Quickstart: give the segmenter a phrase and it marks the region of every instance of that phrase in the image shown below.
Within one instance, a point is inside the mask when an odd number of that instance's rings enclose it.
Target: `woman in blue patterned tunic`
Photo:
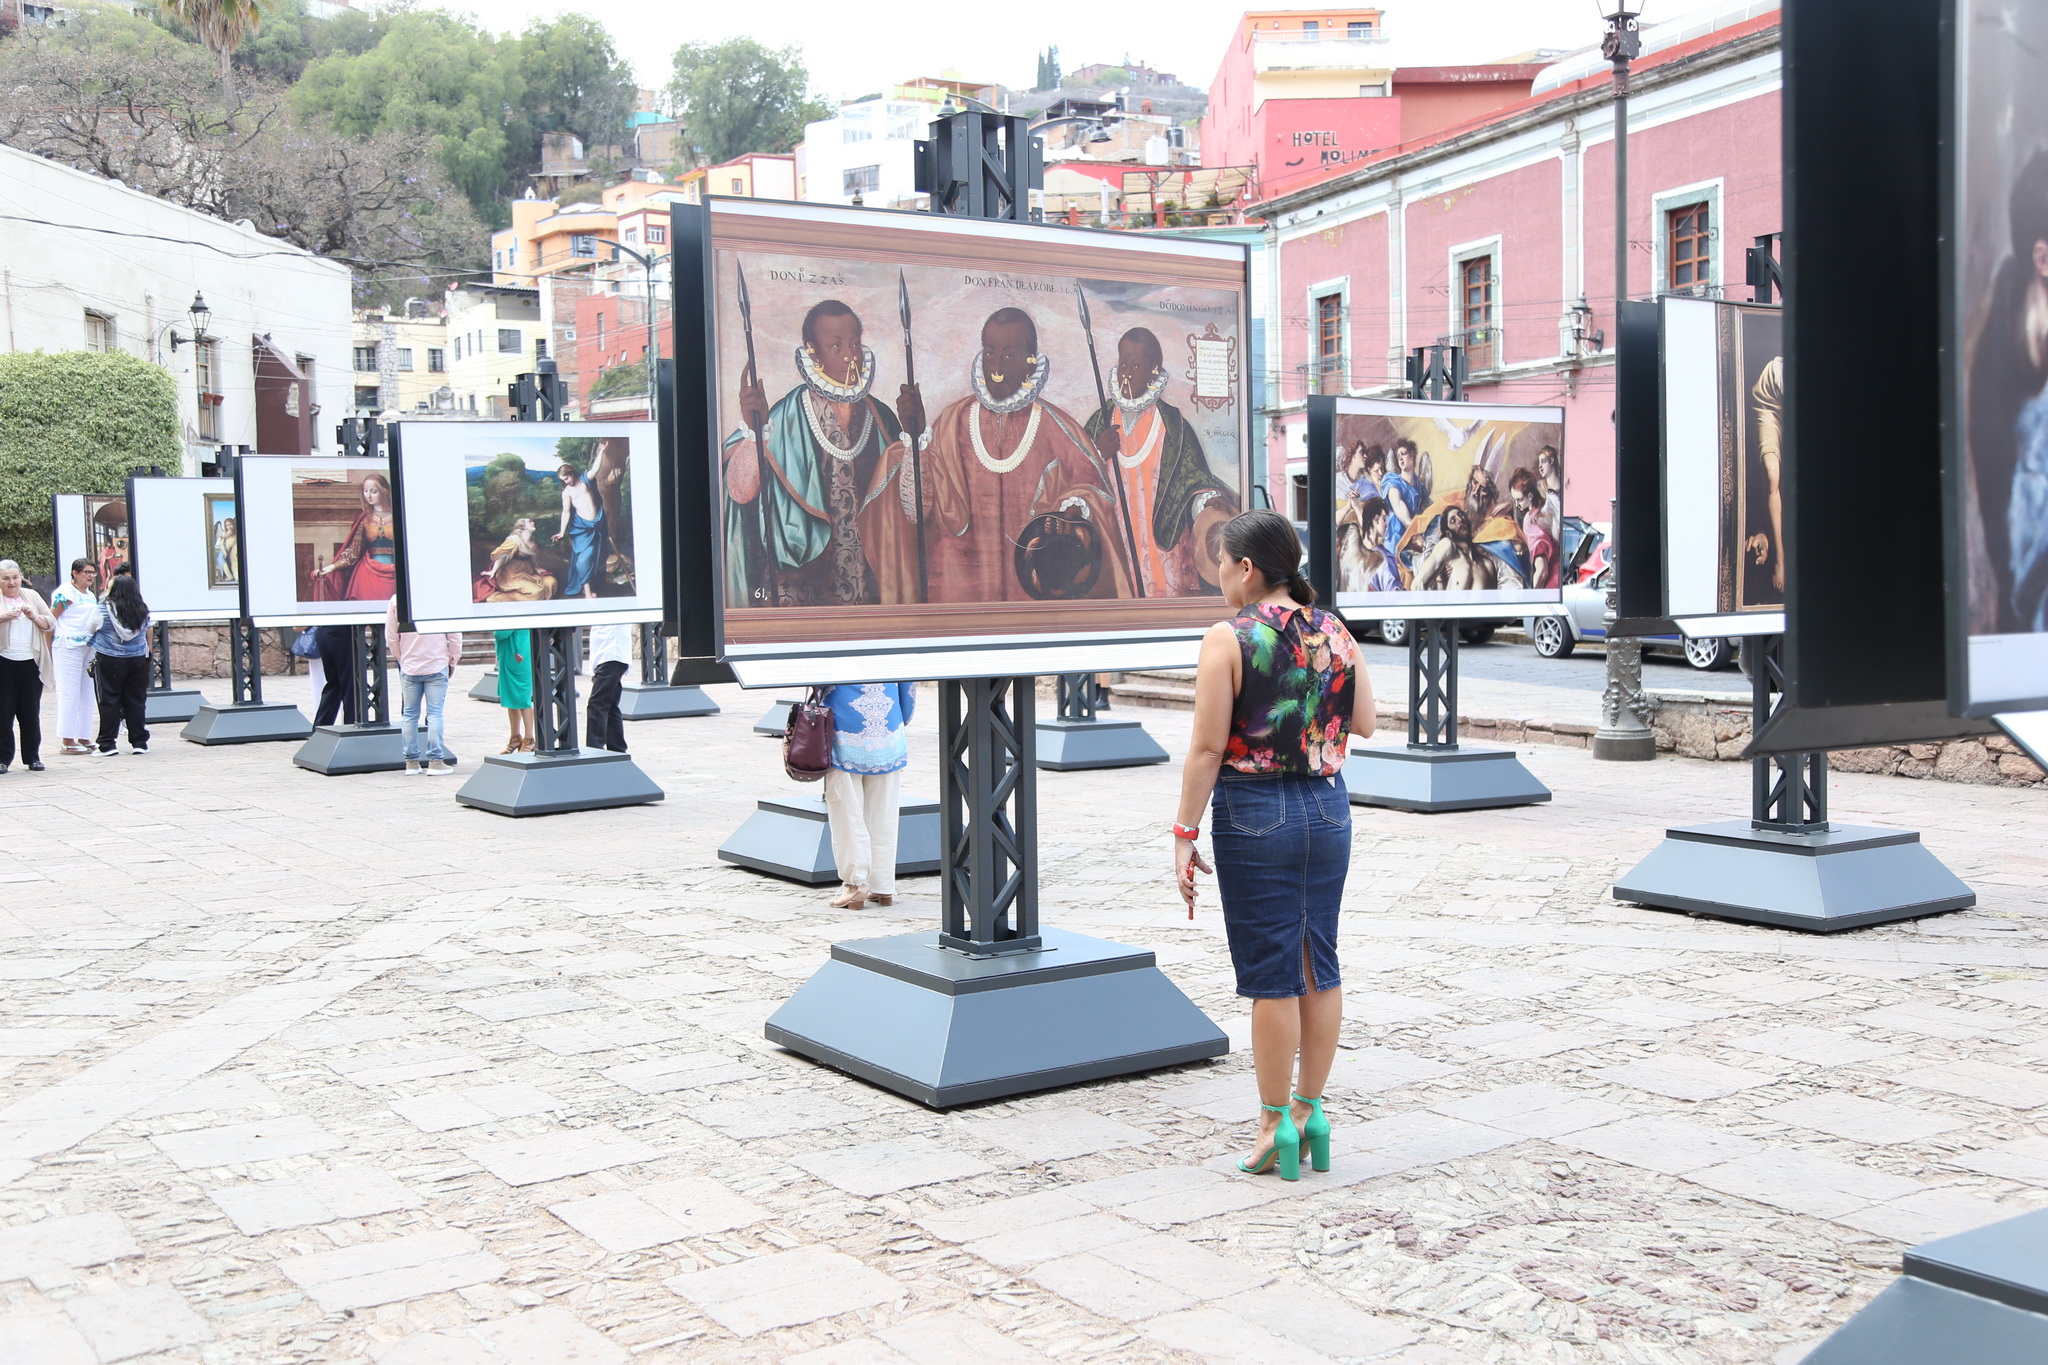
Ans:
[[[915,707],[916,683],[868,683],[824,687],[824,699],[834,715],[835,737],[825,791],[833,850],[843,890],[829,903],[836,908],[860,909],[869,901],[885,906],[893,904],[901,775],[907,764],[907,736],[903,733]]]

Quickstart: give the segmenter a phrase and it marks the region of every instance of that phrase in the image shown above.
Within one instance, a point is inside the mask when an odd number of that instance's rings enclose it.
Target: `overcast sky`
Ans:
[[[580,8],[602,20],[647,87],[666,83],[670,55],[681,42],[747,35],[772,46],[800,45],[816,88],[829,98],[851,98],[912,77],[956,69],[967,79],[1027,89],[1033,82],[1037,50],[1057,44],[1066,70],[1098,61],[1142,60],[1204,88],[1210,84],[1243,5],[1222,0],[1179,0],[1150,4],[1095,0],[1049,0],[999,11],[981,5],[909,0],[870,9],[846,0],[783,0],[769,4],[651,4],[644,0],[489,0],[447,0],[449,8],[476,12],[488,28],[517,29],[534,17]],[[1406,64],[1448,64],[1496,59],[1539,47],[1574,49],[1598,42],[1602,4],[1589,0],[1394,0],[1383,8],[1390,46]],[[1704,0],[1650,0],[1646,17],[1651,21],[1699,7]]]

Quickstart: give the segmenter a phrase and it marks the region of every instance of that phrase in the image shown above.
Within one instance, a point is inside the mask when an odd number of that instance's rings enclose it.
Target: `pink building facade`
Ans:
[[[1258,205],[1272,238],[1256,288],[1267,341],[1266,471],[1276,506],[1304,516],[1306,395],[1399,396],[1404,359],[1415,346],[1464,344],[1472,367],[1469,401],[1562,405],[1566,410],[1565,511],[1605,523],[1613,490],[1614,180],[1612,80],[1605,65],[1579,60],[1552,67],[1529,98],[1486,119],[1392,149],[1324,182]],[[1630,120],[1629,296],[1640,299],[1675,291],[1747,299],[1744,247],[1780,227],[1780,69],[1777,18],[1771,11],[1646,55],[1636,68]]]

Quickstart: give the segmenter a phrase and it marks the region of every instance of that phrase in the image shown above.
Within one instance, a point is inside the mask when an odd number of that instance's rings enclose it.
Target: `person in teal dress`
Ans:
[[[535,747],[534,682],[531,631],[521,629],[494,631],[499,703],[507,710],[510,727],[508,742],[502,753],[533,752]]]

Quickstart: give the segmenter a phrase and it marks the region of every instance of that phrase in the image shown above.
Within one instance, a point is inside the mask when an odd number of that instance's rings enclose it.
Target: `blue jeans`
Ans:
[[[443,710],[450,675],[445,669],[429,675],[402,674],[402,718],[405,744],[403,757],[408,761],[439,759],[450,763],[455,757],[443,743]],[[425,728],[427,739],[425,753],[419,747],[420,716],[423,699],[426,713]]]
[[[1336,948],[1339,913],[1348,866],[1352,829],[1348,792],[1341,776],[1243,775],[1226,768],[1220,773],[1212,803],[1211,824],[1217,884],[1239,995],[1252,998],[1292,998],[1309,994],[1310,981],[1304,970],[1305,955],[1318,992],[1341,984]]]

